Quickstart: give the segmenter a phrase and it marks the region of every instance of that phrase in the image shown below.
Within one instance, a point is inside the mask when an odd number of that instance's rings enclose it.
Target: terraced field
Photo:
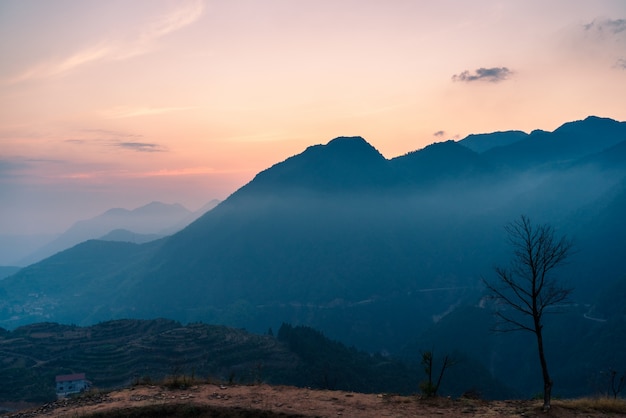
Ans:
[[[297,367],[299,359],[282,344],[272,337],[250,334],[242,330],[204,324],[191,324],[183,327],[178,321],[160,320],[120,320],[105,322],[89,327],[82,327],[45,323],[35,324],[21,327],[12,332],[0,330],[1,375],[6,377],[0,380],[0,403],[18,399],[33,402],[44,402],[55,398],[54,389],[54,377],[59,374],[85,373],[95,387],[106,389],[126,386],[138,381],[160,380],[167,376],[193,376],[198,379],[206,379],[241,382],[282,379]]]

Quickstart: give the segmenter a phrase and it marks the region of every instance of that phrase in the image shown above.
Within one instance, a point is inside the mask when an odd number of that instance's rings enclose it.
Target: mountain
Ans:
[[[166,236],[171,235],[181,230],[194,221],[200,217],[216,207],[220,202],[220,201],[216,199],[212,199],[197,210],[192,212],[179,221],[175,224],[171,226],[165,228],[159,231],[158,235]]]
[[[480,154],[493,148],[507,146],[528,138],[528,134],[521,131],[506,131],[504,132],[497,132],[485,134],[472,134],[458,142],[462,145]]]
[[[553,132],[549,132],[538,130],[531,132],[527,138],[504,147],[493,148],[485,152],[486,156],[504,166],[511,166],[517,168],[548,168],[571,163],[592,154],[601,152],[625,140],[626,122],[618,122],[611,119],[591,116],[584,120],[566,123]]]
[[[140,244],[156,240],[164,237],[164,235],[154,234],[140,234],[124,229],[116,229],[111,231],[107,234],[97,239],[107,241],[116,241],[129,242],[137,244]]]
[[[623,160],[626,137],[626,123],[603,118],[591,117],[564,125],[553,132],[536,131],[501,146],[493,147],[503,133],[478,135],[469,143],[481,153],[464,146],[462,141],[437,143],[389,161],[361,137],[339,137],[324,145],[316,145],[259,173],[253,180],[178,233],[146,244],[87,241],[21,270],[0,282],[0,325],[10,327],[43,320],[87,325],[111,319],[168,317],[183,322],[205,321],[262,332],[283,322],[318,328],[331,338],[374,352],[396,352],[462,307],[477,305],[484,295],[481,278],[493,274],[493,265],[507,265],[512,253],[503,226],[525,213],[534,223],[548,223],[575,240],[577,252],[560,273],[574,289],[573,305],[594,304],[601,287],[626,275],[626,248],[623,215],[626,211],[626,165]],[[491,351],[500,356],[504,347]]]
[[[20,267],[12,266],[0,266],[0,280],[4,279],[4,278],[14,274],[17,272],[21,269]]]
[[[390,184],[391,180],[391,169],[387,160],[373,147],[360,137],[339,137],[324,145],[317,145],[309,147],[301,154],[292,157],[261,172],[248,184],[235,194],[232,198],[236,198],[242,194],[268,194],[291,192],[295,189],[313,192],[328,193],[348,190],[352,191],[363,190],[370,190],[375,187],[381,188]]]
[[[180,230],[194,219],[194,214],[179,204],[166,204],[159,202],[152,202],[133,210],[118,208],[111,209],[91,219],[78,221],[62,234],[20,261],[19,265],[26,265],[34,263],[77,244],[90,239],[98,239],[114,230],[125,229],[137,234],[153,234],[157,236],[164,236]]]
[[[403,182],[410,182],[416,185],[437,184],[442,181],[458,181],[475,179],[492,171],[491,163],[480,157],[478,153],[467,147],[462,145],[463,141],[459,142],[449,141],[432,144],[418,151],[412,152],[400,157],[393,158],[390,162],[395,170],[400,174]]]

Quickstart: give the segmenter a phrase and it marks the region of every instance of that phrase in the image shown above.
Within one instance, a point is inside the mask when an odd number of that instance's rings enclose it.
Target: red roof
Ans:
[[[81,380],[85,380],[86,376],[85,377],[85,373],[76,373],[78,374],[61,375],[57,375],[55,379],[57,383],[58,382],[72,381]]]

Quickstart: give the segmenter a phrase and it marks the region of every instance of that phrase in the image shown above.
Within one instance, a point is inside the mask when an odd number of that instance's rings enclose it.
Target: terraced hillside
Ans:
[[[157,319],[153,320],[116,320],[85,327],[45,323],[32,324],[9,331],[0,329],[0,404],[17,401],[34,402],[47,402],[55,399],[54,386],[55,376],[60,374],[85,373],[95,388],[108,389],[127,386],[137,382],[147,382],[176,377],[182,382],[187,379],[240,383],[262,382],[370,392],[384,390],[407,393],[416,389],[415,372],[401,363],[381,356],[373,356],[328,340],[320,333],[309,328],[283,325],[275,338],[270,335],[255,335],[244,330],[198,323],[184,326],[173,320]]]
[[[21,327],[12,332],[3,331],[0,336],[1,374],[6,377],[0,380],[0,401],[22,400],[38,402],[54,399],[54,376],[60,374],[84,372],[93,385],[100,388],[111,388],[130,384],[135,380],[158,379],[177,374],[194,375],[199,378],[234,379],[245,382],[266,377],[260,374],[265,370],[270,370],[278,379],[280,370],[292,370],[297,366],[298,358],[273,337],[250,334],[242,330],[203,324],[182,325],[174,321],[164,320],[117,320],[86,327],[42,323]]]

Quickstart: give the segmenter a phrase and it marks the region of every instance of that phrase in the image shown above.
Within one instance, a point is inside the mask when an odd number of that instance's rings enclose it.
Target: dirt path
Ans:
[[[422,400],[417,397],[410,397],[381,394],[364,394],[336,391],[314,390],[280,386],[257,385],[253,386],[222,386],[207,384],[192,387],[185,390],[171,390],[156,386],[141,386],[104,394],[95,394],[57,402],[32,410],[13,414],[6,417],[86,417],[93,413],[141,407],[148,407],[155,411],[164,410],[173,406],[186,408],[203,407],[219,408],[222,417],[250,417],[255,416],[278,417],[356,417],[369,418],[392,417],[552,417],[615,417],[619,415],[574,411],[557,405],[547,414],[541,411],[541,401],[487,401],[464,399],[453,400],[449,399]],[[224,415],[225,409],[234,412]]]

